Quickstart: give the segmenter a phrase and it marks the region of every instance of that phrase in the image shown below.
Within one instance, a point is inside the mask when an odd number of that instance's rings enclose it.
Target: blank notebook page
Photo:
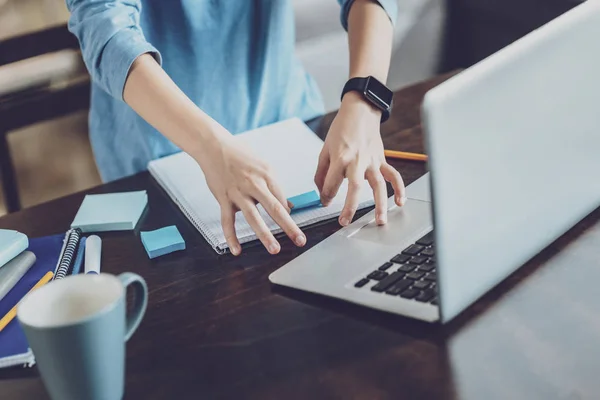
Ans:
[[[287,198],[317,189],[314,180],[319,155],[324,143],[300,119],[294,118],[236,135],[235,139],[256,156],[265,161],[273,168],[276,180]],[[149,162],[148,168],[150,172],[171,198],[217,252],[222,253],[228,249],[220,221],[220,207],[207,186],[203,172],[196,162],[187,153],[179,153]],[[347,181],[345,180],[337,195],[328,207],[317,207],[299,211],[292,214],[294,221],[301,227],[338,216],[343,208],[347,191]],[[240,211],[236,215],[236,233],[241,243],[256,240],[256,236]],[[359,197],[360,209],[373,204],[373,194],[365,180]],[[282,231],[259,205],[259,211],[274,234]]]

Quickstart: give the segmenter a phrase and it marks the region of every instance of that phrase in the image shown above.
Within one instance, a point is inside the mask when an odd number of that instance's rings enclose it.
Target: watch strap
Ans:
[[[368,81],[369,81],[369,77],[356,77],[349,79],[346,83],[344,87],[341,96],[342,100],[345,94],[351,91],[357,91],[364,95]],[[382,111],[381,122],[382,123],[389,119],[390,113],[390,109],[383,109],[376,107]],[[375,107],[375,105],[366,99],[365,100],[370,104]]]

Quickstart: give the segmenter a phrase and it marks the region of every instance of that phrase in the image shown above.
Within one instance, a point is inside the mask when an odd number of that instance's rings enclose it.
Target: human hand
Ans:
[[[280,245],[270,231],[255,205],[259,203],[297,246],[304,246],[306,242],[306,237],[290,216],[290,209],[287,200],[282,191],[273,178],[273,174],[268,165],[256,157],[247,149],[239,145],[233,136],[220,127],[223,132],[197,155],[193,156],[200,165],[204,172],[209,187],[221,207],[221,221],[226,240],[232,253],[238,256],[241,252],[241,247],[235,231],[235,215],[237,211],[241,211],[261,242],[270,254],[277,254],[280,250]]]
[[[349,92],[344,97],[341,107],[330,128],[320,157],[315,178],[315,182],[321,194],[321,201],[324,205],[328,205],[336,195],[344,178],[348,178],[348,191],[344,207],[338,220],[342,226],[348,225],[354,216],[358,206],[359,195],[363,180],[367,179],[373,191],[377,224],[381,225],[387,222],[387,197],[386,181],[391,183],[395,193],[395,203],[400,207],[406,202],[404,183],[398,171],[388,164],[385,158],[383,145],[380,134],[380,125],[381,113],[368,104],[355,92]]]

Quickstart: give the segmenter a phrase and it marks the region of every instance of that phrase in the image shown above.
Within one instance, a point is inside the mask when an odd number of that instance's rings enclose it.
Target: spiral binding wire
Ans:
[[[65,247],[59,262],[54,279],[61,279],[65,277],[68,273],[72,263],[76,255],[77,249],[82,233],[80,229],[77,228],[70,231],[66,239]]]

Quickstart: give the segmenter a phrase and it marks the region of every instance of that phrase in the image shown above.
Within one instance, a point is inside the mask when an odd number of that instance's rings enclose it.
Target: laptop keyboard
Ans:
[[[437,280],[435,260],[435,249],[433,241],[433,232],[430,232],[385,263],[354,284],[356,288],[363,288],[370,283],[374,283],[369,289],[374,292],[432,304],[437,306]]]

